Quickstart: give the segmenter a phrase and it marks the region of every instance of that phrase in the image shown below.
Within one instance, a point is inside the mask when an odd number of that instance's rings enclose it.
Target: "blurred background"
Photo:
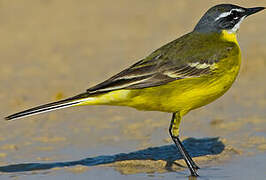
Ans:
[[[219,3],[231,3],[246,7],[261,6],[266,6],[266,0],[243,1],[239,0],[224,1],[216,0],[209,1],[179,0],[117,0],[113,1],[103,0],[26,0],[16,1],[0,0],[0,110],[0,118],[24,109],[75,95],[100,82],[146,56],[154,50],[186,33],[190,32],[207,9]],[[0,166],[12,164],[35,162],[59,162],[79,160],[86,157],[124,153],[152,147],[167,145],[172,143],[168,135],[168,127],[171,115],[166,113],[154,112],[142,112],[125,107],[88,106],[67,109],[22,119],[10,122],[0,120]],[[201,172],[205,177],[222,178],[224,174],[235,180],[239,174],[248,179],[255,174],[259,177],[265,177],[266,130],[266,86],[265,82],[266,72],[266,12],[261,12],[245,20],[241,26],[238,39],[242,50],[242,65],[240,75],[231,89],[223,97],[211,104],[194,111],[187,115],[182,122],[181,132],[182,138],[191,137],[203,138],[208,137],[221,137],[221,141],[232,151],[225,153],[226,159],[222,156],[216,157],[222,161],[214,166],[214,161],[206,161]],[[83,177],[118,179],[130,178],[137,179],[160,177],[181,178],[188,174],[185,170],[182,174],[167,172],[161,173],[157,168],[140,171],[124,171],[110,164],[103,167],[78,166],[57,168],[35,172],[6,174],[0,172],[0,178],[38,178],[43,177],[45,171],[46,178],[55,178]],[[122,174],[133,174],[128,177]],[[215,166],[217,169],[208,168]],[[257,172],[261,169],[261,174]]]

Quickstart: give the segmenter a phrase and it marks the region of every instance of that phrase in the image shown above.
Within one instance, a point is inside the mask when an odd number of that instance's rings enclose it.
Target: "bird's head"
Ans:
[[[253,14],[265,9],[265,7],[245,8],[236,5],[228,4],[221,4],[213,7],[208,10],[200,20],[197,24],[194,29],[194,31],[203,32],[220,32],[224,30],[225,30],[230,33],[234,33],[238,30],[241,23],[246,17]]]

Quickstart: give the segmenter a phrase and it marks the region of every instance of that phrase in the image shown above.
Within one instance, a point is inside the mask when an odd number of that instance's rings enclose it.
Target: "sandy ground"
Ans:
[[[205,11],[210,7],[216,4],[229,1],[197,1],[135,0],[98,1],[42,0],[12,1],[1,0],[0,5],[0,57],[1,61],[0,72],[0,117],[34,106],[74,95],[120,71],[164,44],[190,31]],[[168,127],[171,114],[155,112],[141,112],[129,108],[92,106],[68,109],[9,122],[0,121],[0,179],[31,179],[88,179],[177,179],[187,179],[188,171],[182,167],[184,163],[176,152],[168,135]],[[266,73],[266,12],[249,17],[241,26],[239,36],[243,57],[243,62],[239,78],[227,94],[215,102],[192,112],[185,117],[182,124],[182,136],[189,151],[202,168],[199,172],[203,179],[247,179],[261,179],[265,178],[266,132],[266,85],[265,81]],[[247,1],[230,1],[243,6],[265,6],[266,0]]]

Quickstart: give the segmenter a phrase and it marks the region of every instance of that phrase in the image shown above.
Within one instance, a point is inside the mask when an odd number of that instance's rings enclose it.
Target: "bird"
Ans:
[[[198,167],[184,147],[179,137],[179,128],[182,117],[192,110],[207,105],[223,95],[232,85],[238,75],[241,63],[241,51],[237,39],[237,33],[242,22],[247,17],[265,9],[265,7],[260,7],[246,8],[231,4],[220,4],[212,7],[202,16],[192,31],[174,40],[154,51],[150,54],[117,74],[77,95],[58,101],[39,106],[7,116],[5,119],[10,120],[68,107],[88,105],[104,105],[125,106],[132,107],[138,110],[155,111],[167,112],[172,114],[169,129],[169,133],[175,145],[181,154],[189,170],[191,176],[198,176]]]

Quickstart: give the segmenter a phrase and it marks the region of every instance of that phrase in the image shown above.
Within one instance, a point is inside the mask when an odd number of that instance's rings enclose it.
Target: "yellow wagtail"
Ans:
[[[205,105],[213,101],[224,94],[231,86],[235,80],[239,71],[241,60],[240,49],[236,38],[236,34],[242,21],[248,16],[264,9],[264,7],[246,8],[230,4],[220,4],[209,9],[200,20],[195,27],[193,31],[163,46],[146,57],[133,65],[103,82],[95,86],[90,88],[85,92],[70,98],[63,100],[43,105],[8,116],[5,119],[9,120],[72,106],[89,105],[107,105],[126,106],[133,107],[140,110],[159,111],[173,113],[169,129],[169,132],[175,144],[181,153],[190,171],[192,176],[198,176],[196,171],[199,167],[195,163],[184,148],[179,138],[179,127],[181,119],[189,111]]]

